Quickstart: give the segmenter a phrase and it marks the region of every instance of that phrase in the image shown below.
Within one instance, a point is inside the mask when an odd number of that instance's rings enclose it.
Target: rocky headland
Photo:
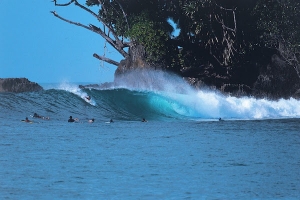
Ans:
[[[204,88],[218,91],[226,95],[237,96],[235,97],[247,96],[257,98],[266,98],[272,100],[277,100],[282,98],[287,99],[291,98],[300,99],[300,79],[296,69],[285,62],[283,58],[278,54],[274,53],[262,61],[253,63],[252,62],[251,67],[241,67],[229,76],[225,72],[219,71],[212,65],[195,68],[183,69],[177,74],[183,78],[186,82],[198,89]],[[155,70],[163,69],[159,67],[154,67],[145,62],[145,51],[141,48],[131,48],[130,51],[129,57],[121,61],[115,73],[115,78],[114,83],[107,83],[99,85],[96,84],[83,86],[81,84],[80,88],[93,87],[104,88],[116,84],[118,80],[135,70],[140,70],[142,73],[133,77],[129,77],[129,79],[140,79],[147,76],[143,71],[147,71],[148,69]]]
[[[29,81],[27,78],[0,78],[0,92],[11,92],[15,93],[28,92],[33,92],[43,90],[43,88],[38,84],[34,82]]]

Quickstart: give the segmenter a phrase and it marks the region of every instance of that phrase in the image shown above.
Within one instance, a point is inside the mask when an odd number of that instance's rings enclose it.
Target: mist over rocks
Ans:
[[[103,89],[121,87],[128,87],[132,89],[159,90],[186,93],[186,91],[193,89],[200,90],[209,90],[222,93],[223,94],[238,97],[252,97],[260,99],[266,98],[272,100],[287,99],[291,98],[300,99],[300,83],[299,78],[292,67],[283,62],[277,55],[274,55],[271,61],[265,67],[261,69],[256,80],[252,85],[240,84],[228,81],[224,82],[220,81],[220,87],[211,84],[207,84],[201,77],[185,76],[183,77],[167,71],[144,68],[137,68],[124,71],[124,72],[115,74],[114,81],[100,84],[79,85],[80,89],[90,88],[99,89]]]
[[[33,92],[43,90],[43,88],[38,84],[34,82],[29,81],[27,78],[0,78],[0,92],[10,92],[14,93],[29,92]]]

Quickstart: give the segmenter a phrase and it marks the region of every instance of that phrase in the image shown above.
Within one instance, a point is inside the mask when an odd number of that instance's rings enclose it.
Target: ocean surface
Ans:
[[[154,75],[155,79],[132,82],[121,81],[118,85],[102,88],[79,89],[77,84],[63,83],[44,86],[44,91],[28,93],[0,93],[0,199],[300,199],[300,102],[294,99],[274,101],[244,97],[239,98],[223,95],[213,91],[195,90],[176,78],[159,74]],[[30,117],[35,113],[50,118],[46,119]],[[74,123],[68,123],[69,115],[79,119]],[[33,123],[22,122],[27,116]],[[92,118],[96,119],[94,123],[87,122]],[[85,96],[91,96],[91,101],[86,100]],[[144,117],[148,122],[140,122]],[[114,123],[106,123],[112,118]]]

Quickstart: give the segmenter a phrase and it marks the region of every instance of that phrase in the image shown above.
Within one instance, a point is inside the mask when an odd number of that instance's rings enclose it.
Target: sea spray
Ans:
[[[94,106],[96,105],[96,103],[92,98],[91,96],[90,99],[88,99],[89,95],[84,91],[79,88],[78,85],[70,83],[64,82],[60,84],[57,89],[64,90],[72,93],[78,96],[84,100],[88,103]]]
[[[115,78],[115,87],[122,88],[133,90],[142,91],[160,92],[175,93],[188,93],[194,89],[189,85],[180,77],[172,73],[159,70],[154,70],[145,69],[141,70],[134,70]]]
[[[276,101],[272,101],[265,99],[258,99],[251,97],[234,97],[229,95],[225,95],[215,91],[203,90],[197,90],[193,88],[180,77],[176,76],[177,75],[157,70],[135,70],[116,79],[116,85],[127,89],[141,91],[149,91],[161,95],[166,99],[164,105],[169,109],[171,107],[174,112],[185,117],[204,119],[216,119],[220,118],[231,119],[255,119],[278,118],[300,117],[300,105],[298,100],[292,98],[287,100],[283,99]],[[152,102],[156,103],[159,101],[154,101]],[[167,101],[169,105],[165,105]],[[161,104],[159,107],[162,108]]]

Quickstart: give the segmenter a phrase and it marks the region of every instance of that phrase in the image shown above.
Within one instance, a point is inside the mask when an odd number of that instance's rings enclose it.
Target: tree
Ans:
[[[276,49],[279,54],[288,65],[292,66],[295,70],[300,79],[300,21],[299,23],[300,15],[300,2],[296,0],[260,0],[257,4],[252,14],[258,18],[257,23],[258,28],[262,34],[260,36],[261,40],[261,44],[267,47],[272,49]]]
[[[86,25],[66,19],[57,14],[54,10],[50,12],[56,17],[71,24],[73,24],[87,29],[100,35],[124,57],[128,57],[128,53],[124,50],[124,48],[129,47],[130,43],[125,42],[124,40],[119,38],[111,23],[105,20],[105,18],[101,18],[100,15],[92,11],[92,10],[81,4],[76,0],[71,0],[67,3],[57,3],[57,0],[53,0],[55,6],[68,6],[72,4],[73,4],[84,10],[89,13],[96,18],[99,22],[103,24],[103,28],[97,27],[98,26],[92,24]],[[100,56],[97,54],[95,52],[93,56],[101,60],[105,61],[109,63],[117,66],[119,63],[115,61],[105,57]],[[87,1],[87,5],[92,5],[97,1],[90,1],[92,2]],[[102,5],[102,9],[105,9],[105,5]]]
[[[235,4],[228,8],[212,0],[192,0],[188,1],[180,0],[172,0],[168,1],[160,0],[156,1],[132,0],[86,0],[86,6],[99,6],[98,14],[94,12],[80,3],[76,0],[71,0],[67,3],[61,4],[54,0],[55,6],[68,6],[73,3],[77,6],[93,15],[103,24],[103,29],[97,26],[92,24],[88,26],[62,18],[54,11],[51,12],[57,17],[67,22],[86,28],[99,34],[120,53],[126,58],[129,54],[123,50],[136,42],[143,44],[146,48],[149,55],[148,60],[155,61],[161,61],[166,54],[177,45],[188,49],[197,44],[201,48],[206,48],[210,55],[221,65],[228,66],[233,58],[233,55],[236,50],[234,46],[235,38],[237,33],[236,12]],[[177,23],[180,29],[180,36],[171,40],[170,35],[173,29],[167,21],[169,18],[174,19]],[[173,45],[168,51],[164,50]],[[95,56],[100,59],[105,59],[99,56]]]
[[[137,56],[141,57],[149,66],[160,66],[176,72],[184,76],[196,78],[210,85],[221,86],[228,83],[252,85],[257,78],[259,71],[259,67],[270,60],[270,56],[277,52],[294,68],[300,78],[299,55],[299,46],[300,37],[299,21],[300,13],[298,0],[254,0],[250,1],[230,0],[100,0],[86,0],[85,4],[80,4],[78,0],[70,0],[66,3],[57,3],[58,0],[54,0],[55,6],[68,6],[73,4],[89,13],[97,19],[101,26],[94,24],[86,25],[63,18],[54,11],[51,12],[57,17],[67,22],[87,29],[100,35],[127,60],[133,60]],[[173,20],[180,31],[179,36],[172,36],[173,27],[169,24],[168,20]],[[94,57],[118,66],[123,64],[101,56],[95,53]]]
[[[96,33],[101,36],[125,58],[129,57],[129,52],[124,49],[134,46],[138,43],[144,45],[147,51],[147,61],[152,62],[161,62],[164,60],[161,58],[167,54],[166,49],[169,49],[162,43],[168,39],[168,32],[166,28],[170,30],[173,28],[165,21],[164,23],[153,20],[149,18],[150,11],[144,10],[145,6],[154,10],[152,1],[136,1],[137,5],[142,4],[139,6],[132,6],[129,4],[125,4],[126,1],[106,0],[87,0],[86,5],[80,4],[78,0],[71,0],[66,3],[57,3],[57,0],[54,0],[55,6],[68,6],[72,4],[86,11],[96,18],[102,24],[102,28],[93,24],[85,25],[78,22],[75,22],[62,17],[54,11],[51,11],[52,14],[62,20],[75,25],[80,26]],[[106,57],[100,56],[96,52],[93,56],[99,59],[118,66],[119,63]],[[99,8],[97,13],[87,7],[98,6]]]

